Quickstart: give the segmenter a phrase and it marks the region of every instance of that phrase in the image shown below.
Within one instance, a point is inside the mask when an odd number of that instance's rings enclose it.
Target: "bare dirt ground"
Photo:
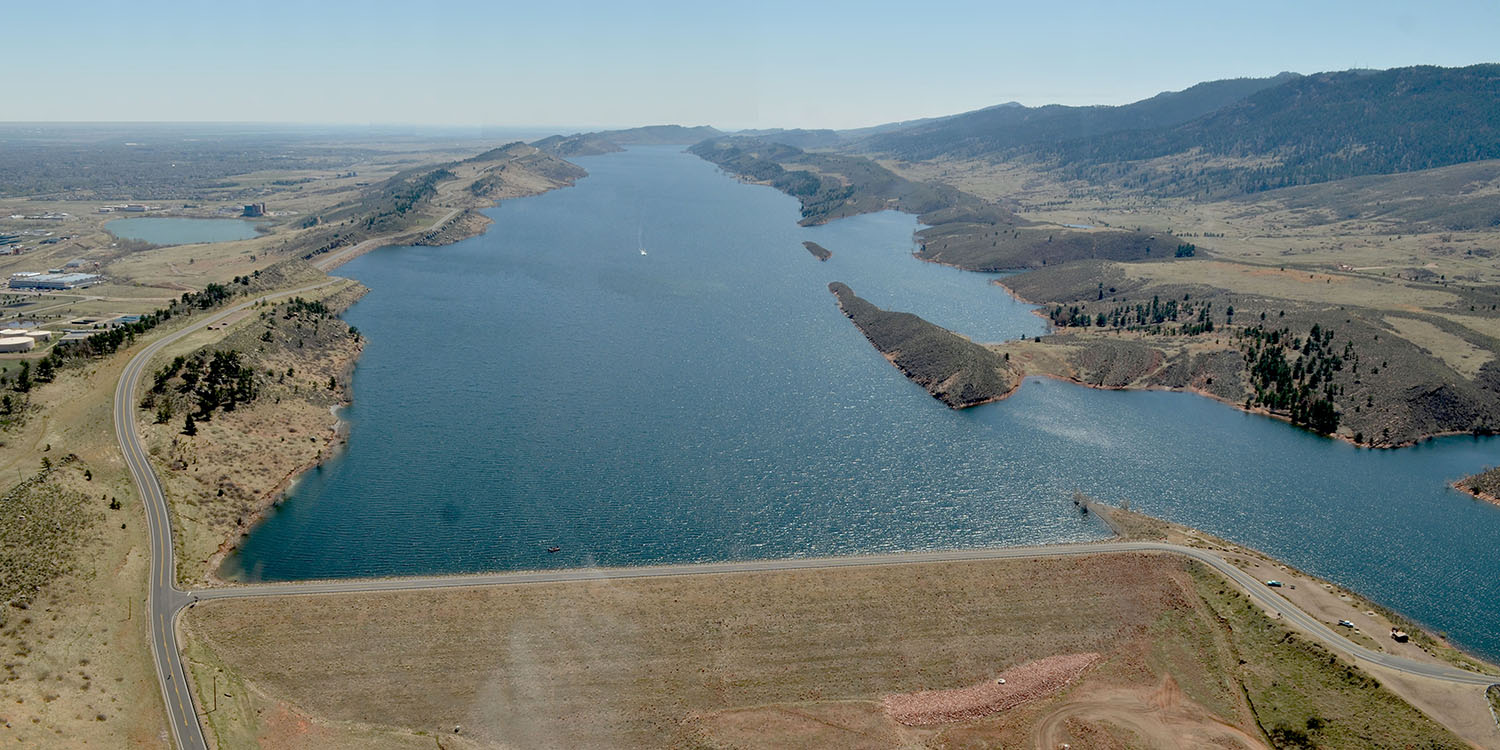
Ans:
[[[1108,689],[1079,693],[1062,706],[1040,718],[1031,733],[1031,746],[1036,748],[1087,747],[1105,744],[1098,729],[1102,725],[1120,728],[1134,746],[1156,748],[1163,750],[1210,748],[1257,750],[1266,746],[1263,739],[1219,720],[1200,705],[1185,696],[1168,674],[1156,688],[1141,687]]]
[[[1096,653],[1051,656],[1008,669],[997,676],[968,687],[948,690],[924,691],[886,696],[881,702],[883,712],[898,723],[909,726],[923,726],[971,720],[1054,695],[1076,679],[1102,657]]]

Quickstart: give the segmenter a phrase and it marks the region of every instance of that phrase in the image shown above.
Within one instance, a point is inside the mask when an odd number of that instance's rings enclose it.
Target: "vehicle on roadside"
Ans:
[[[1278,588],[1283,586],[1283,583],[1278,580],[1273,579],[1265,581],[1265,585],[1269,587],[1276,587]]]

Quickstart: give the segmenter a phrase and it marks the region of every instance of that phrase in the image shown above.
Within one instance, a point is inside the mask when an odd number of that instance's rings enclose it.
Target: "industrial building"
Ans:
[[[20,272],[11,275],[9,283],[9,287],[13,289],[28,289],[55,290],[70,289],[88,286],[102,282],[104,277],[96,274],[78,273],[56,273]]]
[[[38,342],[51,340],[52,332],[41,328],[26,329],[16,328],[9,328],[5,329],[0,329],[0,338],[29,337]]]
[[[242,216],[249,218],[256,218],[268,216],[265,203],[254,203],[252,204],[244,204],[242,212]]]
[[[36,341],[28,336],[0,337],[0,353],[12,353],[27,352],[34,348]]]

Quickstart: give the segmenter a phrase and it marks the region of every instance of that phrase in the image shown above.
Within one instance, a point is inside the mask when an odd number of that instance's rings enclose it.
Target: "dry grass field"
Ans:
[[[36,473],[43,457],[56,461],[71,452],[79,461],[58,473],[76,507],[66,509],[90,520],[72,528],[62,543],[47,550],[59,573],[43,582],[24,609],[9,607],[0,626],[0,651],[5,669],[0,684],[0,747],[162,747],[165,730],[155,676],[146,646],[145,581],[149,560],[143,514],[113,437],[110,408],[114,385],[129,355],[124,355],[63,370],[57,381],[32,389],[32,415],[20,426],[0,435],[0,474],[7,488]],[[24,555],[27,545],[6,537],[0,555]],[[21,559],[18,564],[33,566],[36,560]],[[118,509],[109,508],[115,498],[121,503]]]
[[[1287,633],[1215,575],[1175,558],[1132,554],[1072,559],[955,563],[269,600],[226,600],[201,604],[185,617],[194,674],[202,701],[220,700],[209,722],[222,747],[301,747],[312,741],[331,746],[408,747],[424,735],[441,747],[821,747],[1159,747],[1187,741],[1191,746],[1262,747],[1277,732],[1308,732],[1326,747],[1370,747],[1368,737],[1389,738],[1386,746],[1463,747],[1458,739],[1322,649]],[[903,726],[883,714],[880,701],[890,694],[969,687],[1037,658],[1092,652],[1104,655],[1078,681],[1053,694],[986,717],[921,727]]]

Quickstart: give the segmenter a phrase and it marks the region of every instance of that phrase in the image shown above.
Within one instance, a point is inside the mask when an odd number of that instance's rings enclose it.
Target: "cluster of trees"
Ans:
[[[209,420],[216,410],[231,411],[238,405],[252,402],[258,393],[254,370],[237,350],[218,350],[211,353],[199,352],[190,356],[178,356],[154,374],[152,386],[142,400],[141,408],[156,410],[158,423],[163,423],[171,419],[174,411],[174,394],[185,400],[190,408],[185,418],[183,432],[189,435],[196,434],[196,422]]]
[[[1259,325],[1248,327],[1242,333],[1245,342],[1243,351],[1254,393],[1246,407],[1257,405],[1290,417],[1292,423],[1322,434],[1330,434],[1337,430],[1340,420],[1334,401],[1343,388],[1333,382],[1334,373],[1343,369],[1344,362],[1354,358],[1352,343],[1347,341],[1342,351],[1335,351],[1333,345],[1334,331],[1314,324],[1305,339],[1293,336],[1289,328],[1267,329]]]
[[[1149,303],[1142,303],[1118,305],[1106,312],[1089,313],[1085,307],[1075,305],[1054,307],[1048,315],[1053,324],[1062,327],[1107,327],[1146,331],[1156,334],[1193,336],[1213,332],[1215,328],[1211,301],[1194,302],[1189,294],[1181,301],[1171,299],[1164,301],[1155,294]],[[1228,306],[1225,313],[1225,323],[1233,323],[1234,306]],[[1180,323],[1175,326],[1167,326],[1168,323]]]
[[[54,345],[48,353],[34,363],[22,360],[13,375],[0,377],[0,430],[21,423],[29,403],[29,394],[37,385],[53,382],[61,370],[72,362],[110,355],[132,344],[136,338],[178,314],[187,314],[195,310],[206,310],[223,303],[236,295],[231,286],[248,286],[260,272],[251,275],[235,276],[230,285],[211,283],[201,292],[188,292],[168,306],[142,316],[137,320],[95,333],[81,341]],[[321,302],[310,302],[303,305],[321,307],[323,314],[328,314]],[[232,396],[228,408],[237,400]],[[178,362],[176,367],[181,368],[184,362]]]
[[[232,289],[233,285],[248,286],[252,278],[260,274],[257,270],[253,275],[235,276],[230,285],[209,283],[202,292],[186,292],[169,306],[141,316],[139,320],[127,323],[95,333],[81,342],[55,346],[47,359],[54,359],[53,366],[60,367],[71,357],[81,358],[107,356],[133,343],[136,337],[147,332],[178,314],[186,314],[195,310],[207,310],[217,306],[234,297],[237,292]]]
[[[299,315],[323,318],[331,317],[333,313],[322,300],[307,300],[299,296],[293,298],[282,305],[284,319],[291,319]]]
[[[1191,243],[1183,243],[1178,245],[1175,251],[1175,257],[1179,258],[1186,257],[1194,257],[1196,250],[1196,246]]]

